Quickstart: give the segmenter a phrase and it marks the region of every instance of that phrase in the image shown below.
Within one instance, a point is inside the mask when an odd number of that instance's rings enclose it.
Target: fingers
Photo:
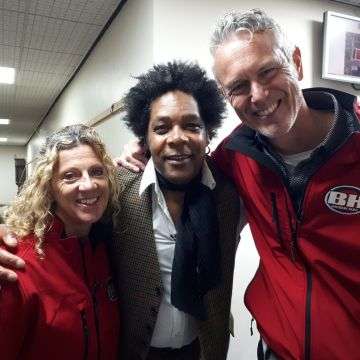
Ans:
[[[139,169],[137,171],[138,173],[141,169],[143,171],[145,168],[145,164],[147,161],[147,159],[143,156],[139,154],[131,154],[133,155],[123,156],[125,157],[121,158],[122,162],[124,165],[123,166],[130,170],[137,169]]]
[[[19,269],[24,268],[25,262],[20,258],[11,253],[4,249],[0,249],[0,264],[3,266],[0,266],[0,281],[7,282],[13,282],[17,281],[17,274],[12,270],[5,267],[9,267],[15,269]],[[16,237],[11,234],[7,232],[6,226],[0,226],[0,243],[2,239],[4,243],[8,247],[17,247],[17,241]],[[1,289],[1,283],[0,285],[0,291]]]
[[[4,268],[0,266],[0,281],[3,282],[13,282],[17,281],[17,275],[14,271]]]
[[[8,247],[12,247],[13,248],[17,246],[17,240],[15,236],[13,234],[9,233],[5,225],[0,225],[0,244],[2,240],[4,244]]]
[[[8,233],[3,239],[4,244],[8,247],[15,248],[18,244],[17,238],[12,234],[10,233]]]
[[[7,267],[15,269],[21,269],[25,267],[25,263],[24,260],[2,248],[0,250],[0,263],[4,270],[5,268],[3,267]]]
[[[139,162],[135,159],[135,164],[133,160],[133,162],[128,161],[125,157],[119,157],[114,159],[114,162],[116,166],[123,167],[131,171],[135,172],[139,172],[141,168],[141,163]]]
[[[136,172],[143,171],[148,160],[145,154],[145,149],[137,139],[131,141],[123,147],[123,151],[120,157],[114,159],[114,164],[117,166],[121,166],[126,168],[131,171]]]
[[[145,153],[135,153],[131,158],[130,156],[128,160],[129,162],[133,161],[133,163],[137,166],[138,166],[143,172],[149,159],[146,157]]]
[[[143,171],[145,168],[147,161],[148,163],[148,159],[146,156],[146,148],[142,142],[138,139],[134,139],[134,140],[129,143],[129,144],[124,146],[124,152],[125,160],[129,163],[137,167]]]

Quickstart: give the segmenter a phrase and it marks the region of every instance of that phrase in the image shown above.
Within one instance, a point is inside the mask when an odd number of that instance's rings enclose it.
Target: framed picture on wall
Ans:
[[[323,44],[323,53],[322,78],[329,79],[356,84],[360,84],[360,18],[328,11],[324,15]]]

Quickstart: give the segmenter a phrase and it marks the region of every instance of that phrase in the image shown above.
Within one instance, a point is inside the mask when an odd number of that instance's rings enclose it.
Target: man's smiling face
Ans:
[[[168,180],[173,183],[182,184],[190,182],[200,171],[204,160],[206,147],[208,144],[208,138],[204,123],[200,116],[198,105],[195,99],[190,95],[180,91],[171,91],[154,100],[151,105],[150,117],[146,139],[148,147],[154,162],[156,169]]]
[[[301,57],[298,49],[293,50],[293,63],[289,63],[284,53],[280,48],[273,34],[268,31],[256,33],[251,37],[246,31],[232,35],[216,49],[214,56],[214,73],[226,97],[243,123],[270,139],[276,139],[287,135],[293,127],[297,118],[301,105],[302,96],[299,81],[302,77]]]

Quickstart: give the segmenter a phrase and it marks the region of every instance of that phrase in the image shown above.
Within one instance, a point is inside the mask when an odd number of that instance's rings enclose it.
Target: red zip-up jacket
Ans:
[[[4,284],[0,294],[0,358],[8,360],[16,359],[27,360],[49,359],[54,360],[107,360],[116,359],[118,350],[119,328],[118,301],[110,273],[104,242],[100,241],[94,246],[88,238],[84,242],[75,237],[62,238],[63,224],[56,218],[51,228],[45,236],[45,257],[42,261],[34,251],[34,236],[28,236],[19,243],[17,254],[25,260],[27,269],[18,272],[18,283]]]
[[[248,220],[260,258],[259,267],[245,294],[245,304],[255,319],[261,335],[279,359],[356,360],[360,360],[360,129],[359,122],[353,110],[354,96],[328,89],[310,89],[303,92],[309,107],[335,112],[336,123],[329,138],[315,150],[310,159],[298,165],[293,174],[289,174],[280,157],[271,151],[259,134],[245,126],[240,126],[219,146],[214,155],[217,165],[233,179],[244,202]]]

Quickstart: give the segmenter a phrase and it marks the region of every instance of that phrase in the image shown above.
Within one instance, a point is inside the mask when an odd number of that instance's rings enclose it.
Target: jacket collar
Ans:
[[[156,194],[160,194],[160,188],[157,179],[155,171],[155,167],[152,158],[150,158],[145,168],[144,172],[142,176],[140,185],[139,190],[140,197],[148,187],[154,184],[154,189]],[[212,190],[215,188],[216,184],[215,180],[207,164],[205,159],[202,169],[202,177],[201,182]]]
[[[318,149],[320,153],[332,154],[335,150],[343,144],[352,133],[360,131],[360,123],[354,112],[354,107],[356,103],[356,96],[332,89],[320,88],[303,89],[303,95],[308,106],[314,109],[321,110],[329,110],[335,113],[336,122],[332,134],[325,143],[321,145]],[[268,168],[283,175],[279,169],[276,160],[266,154],[269,151],[266,139],[257,132],[245,125],[241,124],[233,132],[229,137],[228,141],[225,146],[227,149],[239,152],[252,158]]]
[[[65,227],[63,222],[58,216],[54,215],[52,219],[51,223],[46,234],[46,241],[58,240],[69,242],[74,240],[79,238],[74,235],[67,236],[65,233]],[[111,239],[112,235],[112,223],[105,223],[100,220],[91,226],[90,232],[88,236],[93,247],[94,247],[101,241]]]

